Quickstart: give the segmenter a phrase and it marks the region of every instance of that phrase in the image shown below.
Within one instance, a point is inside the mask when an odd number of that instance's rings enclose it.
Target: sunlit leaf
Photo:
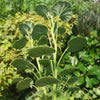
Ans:
[[[71,60],[72,66],[73,66],[77,65],[78,61],[78,58],[75,56],[73,56]]]
[[[35,9],[35,10],[37,13],[39,15],[45,18],[46,19],[47,19],[47,15],[49,11],[47,7],[44,5],[38,5]]]
[[[89,78],[90,77],[86,77],[86,80],[85,78],[87,85],[87,87],[92,88],[92,84]]]
[[[25,24],[21,23],[20,25],[19,23],[19,29],[21,33],[21,34],[26,35],[28,35],[28,33],[30,30],[29,26]]]
[[[69,21],[71,19],[72,15],[71,6],[68,2],[64,1],[60,1],[56,2],[52,8],[52,10],[51,10],[54,16],[59,16],[57,17],[61,18],[62,21]]]
[[[25,22],[29,27],[31,31],[34,27],[34,23],[33,23],[29,21],[25,21]]]

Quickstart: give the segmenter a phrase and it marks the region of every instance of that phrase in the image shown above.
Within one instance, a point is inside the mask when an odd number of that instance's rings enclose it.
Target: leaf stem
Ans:
[[[65,53],[67,52],[68,48],[65,49],[65,50],[58,61],[57,65],[58,67]]]

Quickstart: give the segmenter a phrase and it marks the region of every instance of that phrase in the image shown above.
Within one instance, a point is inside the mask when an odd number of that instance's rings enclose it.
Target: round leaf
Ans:
[[[47,76],[48,75],[52,72],[51,67],[51,61],[48,59],[40,59],[39,62],[41,66],[42,64],[44,71],[46,71]]]
[[[41,24],[37,24],[36,26],[35,24],[33,31],[32,32],[32,36],[33,40],[39,40],[39,38],[43,35],[47,36],[48,28],[45,26]]]
[[[30,48],[28,52],[29,56],[36,57],[40,57],[44,55],[50,55],[55,52],[55,49],[51,47],[47,46],[35,46],[37,47]]]
[[[17,89],[19,90],[23,90],[30,87],[32,80],[31,78],[25,78],[25,79],[18,82],[16,86]]]
[[[47,44],[48,43],[48,39],[47,36],[41,36],[38,42],[38,46],[39,45]]]
[[[35,9],[35,10],[37,13],[39,15],[45,18],[46,19],[47,19],[48,9],[45,5],[38,5]]]
[[[19,72],[25,70],[26,69],[30,69],[34,68],[34,65],[28,61],[22,58],[17,58],[15,59],[11,62],[11,66],[12,64],[15,68],[16,67]]]
[[[22,23],[20,24],[19,25],[19,29],[21,33],[21,34],[26,35],[29,33],[27,32],[31,30],[30,29],[28,25]]]
[[[45,86],[55,84],[59,83],[59,80],[55,78],[51,77],[42,77],[44,78],[40,78],[40,79],[36,81],[36,86],[42,87]]]
[[[60,27],[58,27],[58,34],[62,34],[66,32],[66,29],[62,26]]]
[[[73,52],[75,52],[80,50],[84,48],[87,44],[87,42],[85,38],[83,37],[76,37],[68,41],[68,51]]]
[[[52,8],[52,12],[54,16],[59,16],[57,17],[61,18],[62,21],[69,21],[70,20],[72,15],[71,6],[68,2],[64,1],[58,1],[60,2],[56,2],[54,6]]]
[[[20,38],[22,39],[16,40],[13,44],[13,48],[20,49],[21,49],[26,45],[28,40],[24,37]]]

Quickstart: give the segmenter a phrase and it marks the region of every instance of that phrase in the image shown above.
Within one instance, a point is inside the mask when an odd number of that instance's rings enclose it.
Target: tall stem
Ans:
[[[56,38],[54,34],[54,22],[52,17],[51,22],[52,26],[51,27],[51,32],[53,40],[55,51],[54,56],[53,54],[54,66],[54,76],[53,74],[54,78],[57,78],[57,69],[56,62],[57,50],[57,42]],[[53,96],[52,100],[56,100],[56,92],[55,94],[56,88],[56,84],[54,84],[53,87]]]

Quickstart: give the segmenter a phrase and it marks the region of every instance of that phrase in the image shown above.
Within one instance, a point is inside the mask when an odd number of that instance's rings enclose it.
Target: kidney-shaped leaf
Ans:
[[[37,47],[30,48],[28,52],[29,55],[33,57],[40,57],[44,55],[50,55],[55,52],[55,49],[51,47],[47,46],[35,46]]]
[[[49,59],[41,59],[40,58],[39,63],[45,67],[49,66],[50,67],[51,67],[51,63]]]
[[[39,80],[37,80],[35,84],[37,84],[35,85],[41,87],[54,84],[58,84],[60,81],[58,79],[51,77],[44,77],[40,78]]]
[[[79,51],[79,50],[83,49],[83,46],[84,48],[87,44],[87,40],[83,37],[76,37],[68,41],[68,51],[73,52]]]
[[[34,65],[28,61],[22,58],[17,58],[15,59],[11,62],[11,66],[12,64],[15,68],[16,67],[19,72],[25,70],[26,69],[30,69],[34,68]]]
[[[63,26],[59,26],[61,27],[58,27],[58,34],[62,34],[66,32],[66,30]]]
[[[25,79],[18,82],[16,86],[17,89],[19,90],[23,90],[29,88],[31,84],[32,80],[31,78],[25,78]]]
[[[44,25],[40,24],[36,24],[38,25],[35,25],[33,31],[32,32],[32,36],[33,40],[39,40],[39,39],[42,35],[46,35],[47,37],[48,28]]]
[[[57,2],[56,2],[54,6],[52,8],[52,14],[53,12],[54,16],[59,16],[57,17],[61,18],[62,21],[69,21],[70,20],[72,15],[71,6],[68,2],[64,1],[59,1]]]
[[[60,75],[65,75],[73,73],[76,69],[77,71],[77,68],[73,67],[71,68],[67,68],[62,70],[59,74]]]
[[[47,44],[48,43],[48,39],[47,36],[43,36],[45,35],[41,36],[38,42],[38,46],[39,45]]]
[[[19,29],[21,33],[21,34],[26,35],[29,33],[27,32],[31,30],[30,29],[28,25],[22,23],[20,24],[19,25]]]
[[[45,18],[46,19],[47,19],[47,15],[49,11],[48,12],[48,8],[44,5],[38,5],[35,9],[35,10],[37,13],[39,15]]]
[[[51,67],[51,61],[48,59],[40,59],[39,61],[40,65],[42,65],[45,72],[46,70],[47,75],[48,75],[52,72]]]
[[[28,40],[24,37],[20,38],[22,39],[16,40],[13,44],[13,48],[20,49],[21,49],[26,45]]]

